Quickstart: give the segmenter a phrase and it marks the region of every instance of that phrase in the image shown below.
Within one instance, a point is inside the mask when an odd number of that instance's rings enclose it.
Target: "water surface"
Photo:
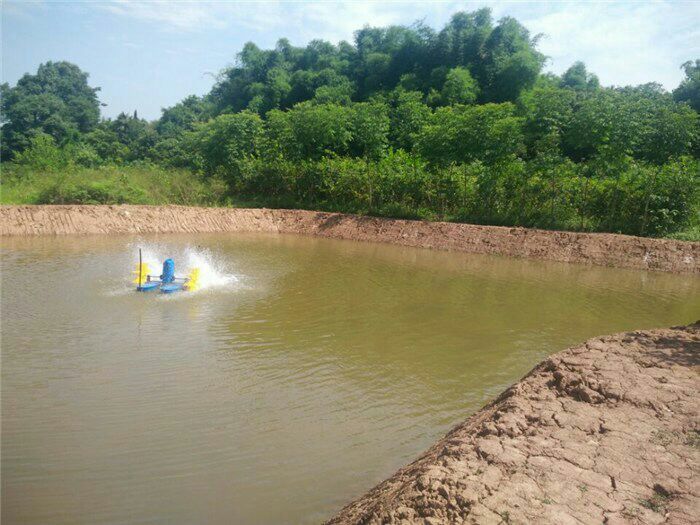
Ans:
[[[3,239],[2,265],[2,523],[317,523],[413,458],[443,434],[528,371],[546,355],[593,336],[622,330],[670,326],[694,321],[700,311],[700,278],[696,277],[450,253],[384,245],[291,236],[189,235]],[[174,254],[181,273],[193,264],[206,264],[208,280],[203,291],[175,296],[136,294],[129,283],[138,245],[151,256]]]

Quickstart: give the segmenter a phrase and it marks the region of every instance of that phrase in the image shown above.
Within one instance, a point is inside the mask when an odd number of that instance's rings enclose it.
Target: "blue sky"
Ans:
[[[189,94],[203,94],[209,91],[217,72],[232,63],[245,41],[253,41],[262,47],[272,47],[280,36],[299,46],[317,37],[335,42],[352,39],[353,31],[365,25],[409,24],[419,19],[439,30],[455,11],[491,7],[496,19],[506,15],[517,17],[533,34],[544,33],[539,49],[550,57],[546,68],[559,74],[576,60],[583,60],[605,85],[625,85],[657,81],[672,90],[682,78],[680,63],[700,57],[700,2],[669,1],[649,2],[393,2],[314,2],[310,1],[244,2],[222,1],[211,2],[107,0],[62,2],[3,0],[2,5],[2,80],[12,85],[26,72],[35,72],[38,64],[50,60],[71,60],[90,74],[90,84],[101,87],[104,117],[136,109],[143,118],[156,119],[161,108],[173,105]]]

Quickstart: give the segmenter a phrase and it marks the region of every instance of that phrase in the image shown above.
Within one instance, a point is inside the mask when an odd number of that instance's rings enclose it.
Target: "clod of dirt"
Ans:
[[[595,523],[619,524],[696,523],[700,504],[698,437],[700,426],[699,403],[700,324],[663,330],[641,331],[596,338],[550,357],[490,404],[451,431],[418,459],[340,511],[328,524],[457,523],[536,523],[540,524]]]

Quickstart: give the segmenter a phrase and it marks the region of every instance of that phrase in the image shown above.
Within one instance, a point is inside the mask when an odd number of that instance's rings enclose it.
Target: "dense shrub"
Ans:
[[[435,164],[446,165],[480,160],[489,163],[496,163],[503,159],[523,152],[524,146],[523,121],[515,115],[515,106],[509,102],[502,104],[486,104],[479,106],[456,106],[441,108],[436,111],[429,122],[423,129],[418,140],[418,150],[422,156]]]
[[[682,229],[693,223],[697,215],[698,161],[686,157],[659,167],[625,158],[580,165],[564,160],[538,158],[527,162],[514,157],[489,165],[479,161],[442,167],[431,166],[419,156],[397,151],[389,153],[377,161],[346,157],[325,157],[315,161],[301,161],[248,159],[242,163],[241,177],[233,189],[234,193],[259,203],[410,218],[444,219],[489,224],[591,231],[609,231],[640,235],[665,235]]]

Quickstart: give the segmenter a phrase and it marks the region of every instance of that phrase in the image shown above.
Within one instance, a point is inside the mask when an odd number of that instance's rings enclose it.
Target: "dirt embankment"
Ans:
[[[47,235],[70,234],[247,232],[255,231],[305,234],[344,239],[384,242],[408,246],[569,262],[673,272],[700,273],[700,243],[644,238],[612,234],[592,234],[463,224],[397,220],[340,214],[293,210],[208,208],[176,206],[4,206],[0,207],[0,235]]]
[[[497,399],[447,434],[421,457],[339,512],[328,524],[455,523],[622,524],[697,523],[700,506],[700,422],[698,401],[700,353],[700,323],[689,327],[628,333],[596,338],[550,357]]]

